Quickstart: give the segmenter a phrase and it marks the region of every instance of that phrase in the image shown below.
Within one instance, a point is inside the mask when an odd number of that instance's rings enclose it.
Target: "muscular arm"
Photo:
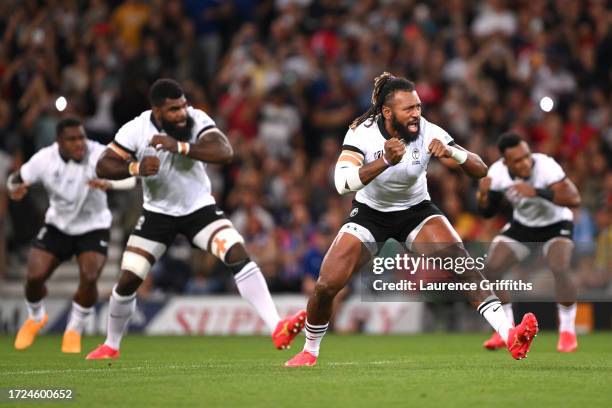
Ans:
[[[191,144],[179,141],[171,137],[164,135],[157,135],[152,138],[151,145],[158,149],[162,149],[175,154],[180,154],[196,160],[208,163],[221,164],[226,164],[231,162],[233,158],[233,150],[225,134],[216,128],[205,131],[200,137],[196,143]]]
[[[401,159],[405,151],[405,146],[397,139],[392,138],[386,141],[384,147],[384,156],[387,161],[381,157],[367,164],[363,164],[364,158],[363,154],[350,150],[342,150],[336,165],[334,180],[337,191],[341,194],[357,191],[369,183],[391,165],[397,164]]]
[[[130,155],[126,153],[122,154],[112,143],[109,148],[107,148],[98,161],[96,167],[96,175],[100,178],[111,180],[120,180],[125,179],[131,176],[129,172]]]
[[[222,164],[229,164],[233,159],[234,153],[231,145],[225,134],[217,129],[213,129],[205,132],[195,144],[191,144],[190,147],[188,157],[201,161],[209,163]]]
[[[549,186],[549,189],[553,191],[553,198],[552,202],[560,206],[571,207],[578,207],[581,203],[581,198],[577,188],[573,182],[567,178],[562,180]]]
[[[580,205],[581,199],[578,191],[573,182],[566,178],[562,180],[552,184],[548,188],[540,189],[536,189],[524,182],[517,183],[509,189],[514,193],[527,198],[536,197],[540,197],[550,201],[557,205],[567,207],[576,207]]]
[[[460,166],[465,173],[469,176],[473,178],[482,178],[486,176],[488,171],[488,167],[482,160],[479,155],[469,151],[460,146],[456,144],[453,147],[462,151],[467,152],[468,155],[466,161],[462,164]]]

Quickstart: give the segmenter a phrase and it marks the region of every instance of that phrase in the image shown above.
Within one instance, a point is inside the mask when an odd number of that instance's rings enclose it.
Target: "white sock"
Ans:
[[[46,311],[44,301],[45,300],[41,300],[37,302],[30,302],[26,300],[26,302],[28,313],[28,317],[38,322],[42,321],[45,315],[46,315]]]
[[[575,333],[575,323],[577,308],[577,302],[569,306],[565,306],[561,304],[557,304],[558,309],[559,325],[559,332],[562,332],[566,331],[571,333]]]
[[[513,312],[512,303],[505,303],[507,304],[502,304],[502,307],[510,324],[513,326],[515,325],[514,317]]]
[[[66,327],[66,331],[70,330],[81,334],[86,323],[87,319],[92,313],[94,309],[93,306],[88,308],[84,307],[73,301],[72,306],[70,317],[68,323]]]
[[[304,350],[315,356],[319,356],[320,343],[327,330],[329,323],[321,325],[312,325],[306,321],[305,328],[305,334],[306,340],[303,351]]]
[[[478,306],[477,310],[499,334],[507,344],[508,341],[509,332],[512,326],[507,318],[501,303],[498,298],[492,295],[490,296]]]
[[[265,279],[259,268],[255,262],[248,262],[234,277],[240,295],[251,304],[261,319],[263,320],[270,330],[272,333],[281,319],[268,289]]]
[[[129,321],[135,311],[136,305],[136,293],[126,296],[117,295],[116,288],[113,289],[109,304],[109,310],[107,332],[107,336],[104,344],[116,350],[119,350],[121,340],[127,329]]]

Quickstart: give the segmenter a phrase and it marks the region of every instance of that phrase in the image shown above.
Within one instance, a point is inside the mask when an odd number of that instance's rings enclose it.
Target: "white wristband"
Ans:
[[[384,163],[388,166],[386,167],[390,167],[394,165],[392,164],[388,161],[384,155],[382,155],[382,156]]]
[[[178,154],[187,156],[190,150],[190,144],[185,142],[178,142],[177,151],[178,149]]]
[[[458,149],[452,146],[448,146],[451,150],[451,158],[457,162],[458,164],[462,164],[467,160],[468,154],[466,151]]]
[[[128,168],[129,174],[132,176],[138,176],[139,174],[139,172],[140,162],[130,162]]]

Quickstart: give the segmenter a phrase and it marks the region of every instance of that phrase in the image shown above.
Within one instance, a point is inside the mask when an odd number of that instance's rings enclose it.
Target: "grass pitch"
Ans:
[[[506,351],[488,352],[480,347],[487,334],[446,334],[440,333],[411,336],[325,336],[318,365],[312,368],[288,369],[281,365],[302,347],[303,337],[298,338],[291,351],[275,351],[270,340],[262,337],[148,337],[129,335],[124,340],[121,359],[114,361],[84,361],[84,355],[103,340],[86,336],[82,355],[64,355],[59,351],[61,338],[57,336],[41,336],[29,350],[18,352],[12,348],[13,337],[0,336],[0,388],[72,388],[77,396],[73,402],[44,403],[44,406],[71,406],[104,407],[113,406],[288,407],[346,406],[357,407],[415,406],[424,407],[470,406],[525,407],[612,406],[612,332],[581,336],[579,352],[561,355],[555,351],[557,333],[540,333],[527,360],[514,361]],[[14,404],[0,401],[0,407],[40,405],[36,403],[19,402]]]

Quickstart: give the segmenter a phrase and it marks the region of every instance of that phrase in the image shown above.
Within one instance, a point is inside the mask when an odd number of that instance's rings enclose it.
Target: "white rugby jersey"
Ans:
[[[141,178],[143,189],[143,208],[149,211],[174,216],[181,216],[189,214],[204,206],[214,204],[215,200],[211,194],[211,183],[206,171],[206,163],[166,151],[159,151],[155,154],[160,160],[159,174]],[[153,122],[152,110],[147,110],[137,117],[123,125],[116,134],[114,143],[131,154],[135,158],[140,161],[153,136],[160,134],[166,134]],[[188,106],[188,113],[195,122],[190,137],[186,142],[196,143],[202,133],[216,127],[215,123],[205,112]]]
[[[531,177],[525,180],[518,178],[513,178],[503,160],[499,159],[489,168],[488,175],[492,179],[490,190],[506,194],[508,188],[517,183],[524,182],[537,189],[544,189],[555,183],[563,180],[566,176],[562,168],[553,158],[541,153],[532,153],[533,167]],[[550,201],[538,196],[531,198],[523,198],[517,201],[509,197],[509,201],[513,204],[513,219],[526,226],[535,227],[542,227],[566,220],[573,221],[573,213],[569,208],[556,205]]]
[[[81,162],[70,160],[66,161],[60,156],[58,143],[54,143],[40,150],[26,163],[19,169],[22,180],[28,184],[42,183],[49,197],[49,207],[45,216],[45,223],[53,225],[61,231],[69,235],[79,235],[99,229],[108,229],[111,225],[112,217],[107,204],[107,194],[100,189],[88,187],[88,180],[97,178],[95,170],[98,159],[107,147],[92,140],[87,140],[87,154]]]
[[[399,163],[386,169],[358,192],[354,198],[359,202],[365,204],[376,210],[386,212],[404,210],[430,198],[427,187],[426,171],[431,156],[427,149],[433,139],[438,139],[444,143],[450,145],[454,144],[453,138],[442,128],[428,121],[421,115],[420,122],[420,131],[417,139],[406,145],[406,152]],[[384,143],[391,137],[384,127],[383,116],[379,116],[375,122],[368,128],[365,124],[370,124],[369,120],[361,124],[355,129],[349,129],[343,143],[342,149],[356,151],[364,156],[364,165],[381,157],[384,152]]]

